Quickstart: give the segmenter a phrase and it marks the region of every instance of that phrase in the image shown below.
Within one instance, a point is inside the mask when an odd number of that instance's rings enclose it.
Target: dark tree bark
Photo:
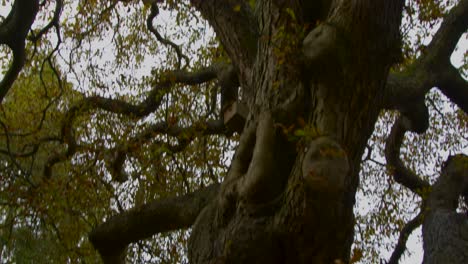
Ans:
[[[202,211],[194,225],[189,247],[190,263],[332,263],[338,261],[348,262],[352,243],[354,221],[352,209],[354,204],[360,163],[365,144],[370,135],[382,102],[386,79],[390,67],[397,58],[400,45],[399,28],[403,1],[336,1],[330,4],[326,21],[314,27],[301,22],[314,20],[314,16],[296,7],[302,2],[284,1],[256,1],[256,8],[242,15],[256,17],[258,37],[254,55],[250,49],[251,42],[244,44],[236,41],[235,37],[222,33],[232,25],[230,18],[210,11],[211,1],[199,1],[198,5],[207,20],[215,22],[214,26],[229,54],[237,54],[233,61],[238,68],[239,79],[250,114],[229,172],[216,199]],[[306,130],[310,131],[310,135],[291,142],[280,128],[295,126],[300,129],[297,119],[307,120]],[[284,9],[292,7],[303,20],[293,19]],[[373,16],[379,10],[386,10],[383,16]],[[305,30],[309,32],[304,40],[299,33]]]
[[[450,156],[445,163],[440,177],[434,185],[428,200],[423,225],[424,257],[423,264],[444,263],[449,263],[460,264],[468,262],[468,218],[466,214],[456,212],[460,195],[468,195],[468,156],[464,155]]]

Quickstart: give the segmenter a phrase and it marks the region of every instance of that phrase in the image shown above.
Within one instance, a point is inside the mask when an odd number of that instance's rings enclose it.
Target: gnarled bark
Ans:
[[[353,237],[354,216],[352,211],[358,179],[360,159],[378,113],[383,89],[389,68],[396,57],[392,54],[388,55],[388,48],[399,47],[398,29],[401,17],[402,1],[363,1],[335,2],[326,22],[312,30],[305,40],[304,46],[296,46],[292,35],[285,38],[277,37],[285,27],[299,27],[278,4],[267,1],[257,1],[257,10],[261,18],[258,26],[260,34],[269,38],[259,40],[259,48],[252,68],[239,68],[241,85],[246,93],[250,114],[231,168],[218,196],[202,213],[193,227],[193,231],[189,244],[189,258],[192,263],[332,263],[336,261],[348,261]],[[305,137],[290,141],[282,128],[294,127],[308,132]],[[305,53],[305,64],[283,63],[300,55],[302,49]],[[387,11],[386,16],[376,17],[370,14],[381,7]],[[307,121],[306,127],[301,127],[295,122],[299,117]],[[361,40],[366,33],[372,35],[370,42]],[[298,49],[290,54],[287,48],[293,46]],[[369,103],[369,98],[375,98],[375,103]],[[381,31],[383,26],[388,30],[385,34]],[[251,76],[247,80],[241,76]]]

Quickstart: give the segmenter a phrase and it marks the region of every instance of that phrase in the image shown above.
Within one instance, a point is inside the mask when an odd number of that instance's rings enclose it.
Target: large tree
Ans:
[[[83,258],[92,252],[82,232],[89,230],[89,240],[106,263],[123,263],[128,255],[151,256],[151,252],[137,252],[128,246],[160,233],[184,241],[186,233],[171,236],[168,232],[191,227],[187,256],[190,263],[345,263],[357,261],[363,249],[352,251],[355,229],[354,209],[362,164],[373,155],[368,144],[382,110],[397,110],[389,120],[395,121],[385,142],[386,168],[392,179],[420,198],[418,215],[404,226],[389,263],[397,263],[404,251],[408,235],[422,223],[425,263],[466,263],[468,259],[468,217],[456,211],[460,197],[468,197],[468,157],[462,154],[451,155],[444,163],[437,181],[432,183],[407,167],[399,152],[407,132],[424,133],[431,123],[425,97],[434,86],[458,106],[459,133],[466,133],[466,114],[468,110],[468,84],[449,60],[461,36],[468,29],[468,1],[340,0],[266,0],[116,1],[65,1],[14,0],[10,2],[9,15],[0,23],[0,44],[7,45],[3,52],[12,58],[0,84],[0,99],[2,103],[2,193],[2,211],[5,228],[1,238],[19,237],[5,256],[12,260],[15,248],[37,236],[46,242],[33,245],[40,254],[49,254],[47,247],[61,248],[64,261]],[[419,32],[412,38],[417,24],[431,27],[426,33],[433,37],[427,45],[417,42],[424,37]],[[173,21],[165,36],[156,20],[162,17]],[[180,242],[155,248],[168,252],[181,252]],[[176,39],[186,41],[177,46]]]

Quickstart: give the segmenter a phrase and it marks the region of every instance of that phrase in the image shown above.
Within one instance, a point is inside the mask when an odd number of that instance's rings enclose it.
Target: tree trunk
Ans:
[[[354,225],[353,209],[362,154],[381,108],[387,74],[399,51],[399,28],[403,1],[367,0],[335,1],[329,6],[326,22],[311,27],[309,22],[317,20],[324,15],[301,9],[301,0],[297,6],[286,1],[257,1],[259,37],[255,59],[243,62],[241,55],[234,59],[243,93],[243,98],[250,111],[239,145],[227,176],[216,199],[203,210],[195,223],[189,243],[189,258],[192,263],[340,263],[349,261]],[[377,11],[384,14],[375,17]]]
[[[423,241],[424,255],[423,264],[451,263],[456,264],[468,263],[468,219],[466,214],[458,213],[456,211],[458,205],[459,197],[463,195],[466,200],[468,197],[468,156],[460,154],[448,158],[443,167],[441,175],[437,181],[433,186],[427,202],[423,224]]]

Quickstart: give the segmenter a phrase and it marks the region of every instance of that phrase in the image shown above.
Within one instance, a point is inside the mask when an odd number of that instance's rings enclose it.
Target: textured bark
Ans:
[[[256,12],[260,36],[254,61],[246,68],[238,67],[239,79],[250,114],[231,167],[217,197],[200,215],[194,225],[189,245],[189,258],[192,263],[332,263],[336,261],[348,261],[353,237],[354,218],[352,209],[354,204],[361,156],[381,105],[385,82],[390,65],[396,60],[399,47],[399,26],[403,1],[334,1],[327,22],[312,28],[293,20],[283,9],[298,3],[293,1],[256,1]],[[308,131],[306,136],[293,140],[288,139],[296,128]],[[305,29],[311,31],[301,46],[303,39],[298,32]],[[374,16],[376,10],[386,10],[383,16]],[[306,125],[301,124],[300,120],[305,120]]]
[[[466,215],[456,212],[459,197],[464,194],[468,194],[468,156],[464,155],[456,155],[449,158],[442,171],[441,176],[434,186],[432,191],[428,199],[423,226],[424,256],[423,263],[428,264],[451,263],[457,264],[468,263],[468,219]]]
[[[468,246],[468,220],[466,215],[460,214],[453,211],[438,209],[440,210],[436,210],[426,217],[423,225],[424,257],[423,264],[442,264],[446,263],[459,264],[463,264],[468,263],[468,254],[467,250]]]

